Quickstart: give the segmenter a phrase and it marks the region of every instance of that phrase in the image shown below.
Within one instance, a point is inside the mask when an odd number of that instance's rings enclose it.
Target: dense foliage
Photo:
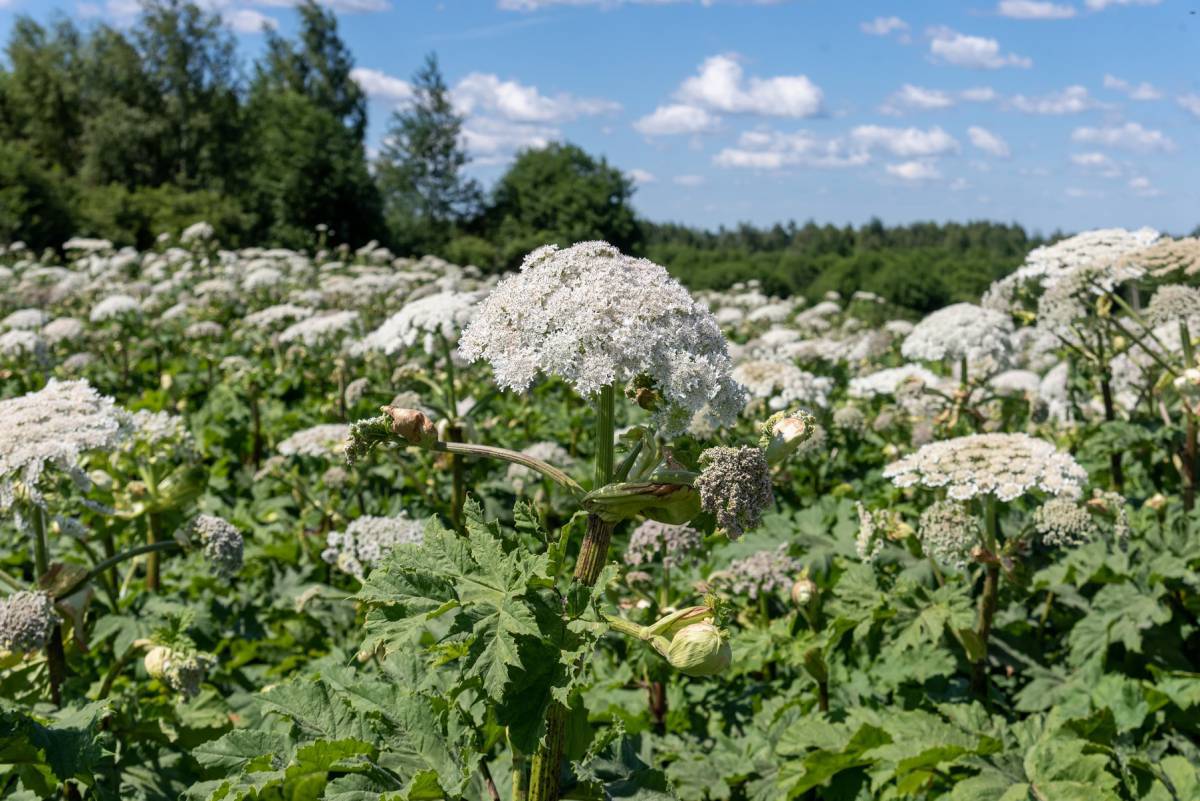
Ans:
[[[433,258],[405,260],[382,248],[222,249],[211,226],[196,225],[144,252],[76,238],[59,257],[8,246],[0,256],[0,789],[4,798],[241,799],[631,798],[699,801],[906,798],[1184,801],[1200,795],[1200,517],[1195,513],[1200,372],[1193,345],[1200,319],[1200,241],[1117,230],[1090,232],[1032,252],[976,304],[947,305],[913,325],[873,293],[774,298],[754,284],[691,295],[658,266],[595,243],[531,254],[520,271],[501,280]]]

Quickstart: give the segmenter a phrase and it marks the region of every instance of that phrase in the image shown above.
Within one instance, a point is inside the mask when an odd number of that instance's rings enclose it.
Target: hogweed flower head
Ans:
[[[350,438],[350,426],[342,423],[317,425],[294,433],[277,445],[278,452],[285,456],[305,456],[319,458],[329,458],[344,451]]]
[[[1045,544],[1052,547],[1072,547],[1084,544],[1098,536],[1099,530],[1087,507],[1070,498],[1056,497],[1048,500],[1034,512],[1034,522],[1036,530]]]
[[[927,444],[918,451],[887,466],[882,475],[900,487],[922,486],[931,489],[945,489],[949,497],[959,501],[990,495],[1001,501],[1011,501],[1034,489],[1053,495],[1079,496],[1088,475],[1069,454],[1057,451],[1053,444],[1021,433],[990,433],[965,436]]]
[[[1013,326],[1010,317],[1003,313],[966,303],[959,303],[935,311],[918,323],[902,343],[901,352],[906,358],[926,361],[959,360],[965,359],[969,366],[982,365],[1006,366],[1013,348],[1011,341]]]
[[[60,624],[61,620],[55,609],[53,600],[49,594],[41,591],[18,591],[0,601],[0,650],[18,654],[25,654],[42,649],[48,641],[54,627]]]
[[[918,535],[925,553],[940,563],[953,567],[960,571],[965,570],[981,540],[982,529],[978,517],[970,512],[963,503],[952,501],[938,501],[923,511],[918,522]]]
[[[779,590],[788,588],[792,585],[796,573],[800,566],[799,562],[788,554],[788,545],[782,544],[774,549],[764,549],[742,559],[734,560],[720,576],[734,593],[745,595],[752,600],[757,600],[760,595],[768,595]]]
[[[605,385],[621,386],[644,374],[664,400],[654,413],[657,423],[669,436],[685,430],[695,412],[707,406],[724,423],[733,421],[744,405],[744,393],[732,378],[726,342],[713,315],[659,265],[624,255],[606,242],[584,242],[563,250],[551,245],[528,254],[519,274],[504,278],[479,306],[477,316],[464,333],[459,346],[464,359],[489,361],[500,387],[524,392],[539,373],[561,377],[585,398],[595,396]]]
[[[647,520],[640,524],[633,532],[624,555],[624,562],[631,567],[652,563],[656,557],[661,557],[661,564],[666,568],[670,569],[683,563],[700,548],[703,539],[700,532],[686,525],[671,525],[651,520]]]
[[[361,579],[399,544],[420,544],[423,540],[423,525],[403,513],[393,517],[363,516],[351,521],[344,532],[331,532],[327,538],[327,546],[321,555],[323,560],[334,565],[340,570]]]
[[[699,461],[703,472],[695,479],[694,486],[700,495],[701,508],[716,518],[718,531],[735,540],[745,531],[758,527],[764,512],[774,501],[769,464],[763,449],[745,446],[739,448],[727,447],[710,448],[702,453]]]
[[[1166,285],[1159,288],[1151,298],[1144,313],[1146,318],[1153,326],[1172,322],[1185,321],[1200,318],[1200,289],[1183,285]]]
[[[232,524],[219,516],[200,514],[192,520],[189,527],[190,534],[197,538],[202,546],[202,553],[216,576],[222,579],[231,579],[241,570],[243,563],[244,542],[241,532]]]
[[[101,395],[85,381],[62,381],[51,379],[42,390],[0,402],[0,510],[9,507],[13,500],[13,485],[19,482],[25,486],[35,501],[40,498],[35,486],[48,464],[69,473],[81,483],[87,484],[81,463],[82,456],[89,451],[114,449],[129,432],[130,416],[110,398]]]

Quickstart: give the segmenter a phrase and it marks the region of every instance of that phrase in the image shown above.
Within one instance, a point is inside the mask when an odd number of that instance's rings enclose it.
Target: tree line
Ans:
[[[25,16],[17,18],[0,63],[0,242],[20,240],[35,248],[56,247],[72,235],[97,236],[145,248],[163,231],[177,231],[200,218],[214,224],[224,244],[310,247],[321,224],[329,240],[357,246],[373,238],[406,255],[429,253],[491,269],[510,269],[534,246],[604,238],[626,251],[654,257],[695,288],[720,287],[756,277],[772,293],[872,290],[903,306],[922,311],[977,294],[1037,243],[1019,226],[977,222],[886,227],[877,221],[859,227],[788,223],[763,229],[747,225],[713,231],[640,219],[632,208],[633,180],[605,160],[564,142],[522,152],[488,191],[468,176],[462,124],[435,56],[430,55],[412,80],[413,100],[392,113],[378,154],[371,159],[366,148],[367,98],[351,75],[355,60],[338,32],[337,18],[312,0],[297,5],[301,25],[293,39],[268,30],[263,54],[248,67],[240,60],[233,36],[217,14],[185,0],[146,0],[135,24],[125,31],[101,24],[84,31],[62,16],[45,25]]]

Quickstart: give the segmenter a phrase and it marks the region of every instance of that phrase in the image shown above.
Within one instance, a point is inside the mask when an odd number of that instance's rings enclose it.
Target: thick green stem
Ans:
[[[61,706],[62,700],[61,689],[66,677],[66,660],[60,626],[55,625],[46,646],[47,662],[52,703],[56,706]],[[34,535],[35,569],[39,583],[49,570],[49,551],[46,536],[45,512],[37,503],[30,502],[28,506]]]
[[[460,454],[487,457],[528,467],[543,475],[569,490],[579,498],[586,494],[581,486],[563,471],[543,461],[519,452],[497,447],[479,444],[440,441],[429,446],[430,450],[454,454]]]
[[[512,775],[511,783],[512,787],[511,797],[512,801],[527,801],[529,793],[529,764],[525,754],[515,747],[511,747]]]
[[[985,574],[983,590],[979,600],[977,627],[976,633],[979,639],[982,656],[972,664],[972,689],[986,705],[988,697],[988,659],[987,655],[989,640],[997,604],[999,581],[999,564],[995,561],[989,561],[985,567]],[[997,557],[998,526],[996,504],[994,498],[989,497],[984,500],[986,521],[985,534],[985,546],[992,560]]]
[[[146,589],[153,593],[158,592],[160,585],[160,563],[158,551],[150,550],[146,555]],[[146,541],[149,546],[158,543],[154,522],[154,517],[152,513],[147,513],[145,517],[146,529]]]
[[[95,579],[109,569],[120,563],[144,554],[181,549],[181,545],[174,541],[164,541],[144,544],[116,554],[97,564],[72,584],[56,593],[56,598],[64,598],[69,596],[89,582]]]
[[[532,758],[529,801],[558,801],[560,778],[565,744],[565,731],[568,712],[565,706],[555,702],[548,709],[545,738]],[[614,524],[604,521],[596,514],[589,514],[585,534],[575,568],[574,581],[585,586],[594,586],[606,562]],[[597,402],[595,489],[611,482],[614,460],[613,446],[615,394],[611,384],[603,389]]]

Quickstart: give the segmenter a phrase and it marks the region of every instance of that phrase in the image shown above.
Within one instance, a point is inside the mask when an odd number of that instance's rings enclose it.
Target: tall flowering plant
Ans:
[[[474,511],[467,515],[465,538],[431,528],[422,546],[398,546],[389,561],[369,577],[359,597],[368,607],[366,656],[421,647],[431,666],[456,666],[455,694],[466,693],[503,727],[512,752],[514,796],[541,801],[558,798],[569,729],[579,723],[582,710],[578,697],[592,647],[608,629],[648,642],[670,665],[691,676],[711,675],[729,666],[730,650],[710,604],[685,608],[646,628],[602,611],[608,584],[614,577],[609,548],[617,525],[639,517],[677,525],[707,516],[716,530],[732,538],[755,526],[772,500],[770,465],[784,459],[804,437],[804,424],[780,413],[768,426],[762,443],[742,447],[720,446],[690,455],[670,444],[699,417],[717,426],[734,420],[745,404],[742,391],[732,377],[725,341],[714,318],[657,264],[625,256],[605,242],[536,250],[481,303],[458,345],[465,359],[488,361],[501,388],[521,392],[542,375],[562,379],[593,408],[593,476],[589,487],[579,483],[559,467],[529,453],[445,439],[431,419],[419,410],[384,407],[382,415],[353,424],[348,455],[357,462],[375,448],[413,448],[495,459],[531,469],[570,492],[579,512],[555,539],[531,522],[541,542],[507,542]],[[620,395],[649,419],[624,433],[627,450],[618,461],[614,439]],[[582,520],[583,533],[577,549],[571,540],[575,520]],[[569,579],[562,575],[572,555],[575,563]]]

